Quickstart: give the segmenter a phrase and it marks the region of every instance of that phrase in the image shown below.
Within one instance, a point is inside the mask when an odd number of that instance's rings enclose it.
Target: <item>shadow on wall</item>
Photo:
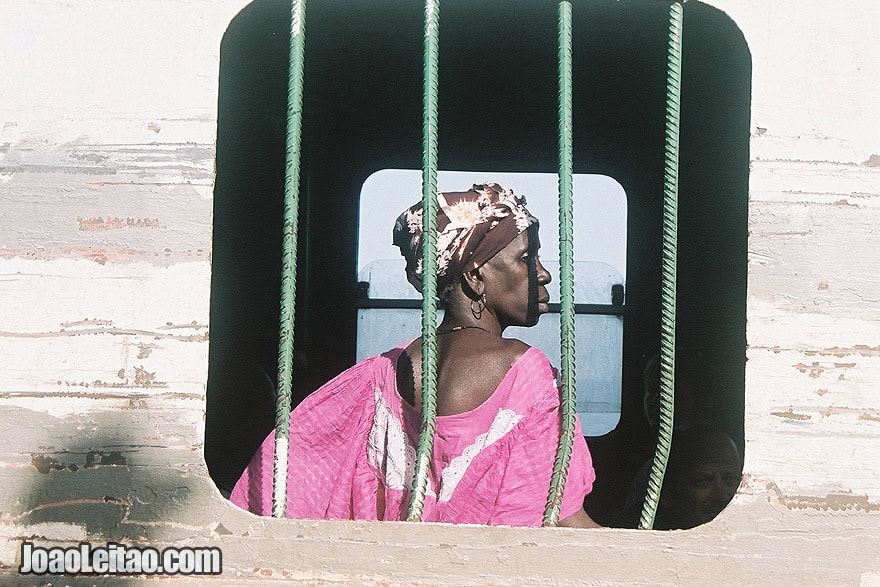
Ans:
[[[1,510],[14,542],[35,538],[57,545],[76,545],[80,540],[132,542],[141,541],[178,541],[196,536],[209,537],[215,528],[206,526],[204,507],[196,507],[217,498],[216,489],[198,461],[198,422],[180,418],[185,411],[198,415],[194,405],[179,406],[176,401],[147,396],[140,398],[104,398],[96,408],[94,399],[49,397],[40,401],[66,404],[70,411],[61,415],[7,405],[0,407],[0,420],[6,424],[0,434],[0,453],[10,460],[4,464]]]

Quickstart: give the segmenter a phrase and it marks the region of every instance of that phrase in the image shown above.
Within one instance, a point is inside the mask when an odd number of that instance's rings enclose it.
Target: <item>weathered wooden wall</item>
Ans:
[[[543,530],[266,520],[238,511],[222,499],[208,476],[201,456],[207,365],[211,206],[219,44],[224,30],[246,0],[6,0],[0,7],[0,390],[0,566],[14,577],[21,540],[31,537],[46,545],[109,540],[167,545],[218,545],[224,549],[224,583],[276,578],[316,583],[661,584],[880,584],[880,223],[880,72],[880,4],[872,0],[836,3],[819,0],[714,0],[742,28],[753,55],[745,480],[738,496],[718,520],[697,530],[673,533]]]

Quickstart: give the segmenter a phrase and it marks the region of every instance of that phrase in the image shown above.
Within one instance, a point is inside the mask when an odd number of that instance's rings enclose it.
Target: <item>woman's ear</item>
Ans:
[[[465,294],[472,299],[477,299],[484,293],[484,283],[479,267],[463,274],[461,278],[462,287]]]

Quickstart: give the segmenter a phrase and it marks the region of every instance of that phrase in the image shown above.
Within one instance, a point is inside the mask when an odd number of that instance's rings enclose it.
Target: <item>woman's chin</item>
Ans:
[[[526,318],[522,324],[522,326],[527,327],[533,327],[537,325],[539,321],[541,316],[546,312],[540,310],[540,307],[536,313]]]

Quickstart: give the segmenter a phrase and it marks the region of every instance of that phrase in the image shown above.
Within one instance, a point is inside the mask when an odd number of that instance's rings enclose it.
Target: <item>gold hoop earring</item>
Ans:
[[[480,320],[485,309],[486,305],[486,301],[485,294],[481,294],[477,300],[470,300],[470,307],[472,314],[476,320]],[[475,302],[477,302],[477,306],[475,307]]]

